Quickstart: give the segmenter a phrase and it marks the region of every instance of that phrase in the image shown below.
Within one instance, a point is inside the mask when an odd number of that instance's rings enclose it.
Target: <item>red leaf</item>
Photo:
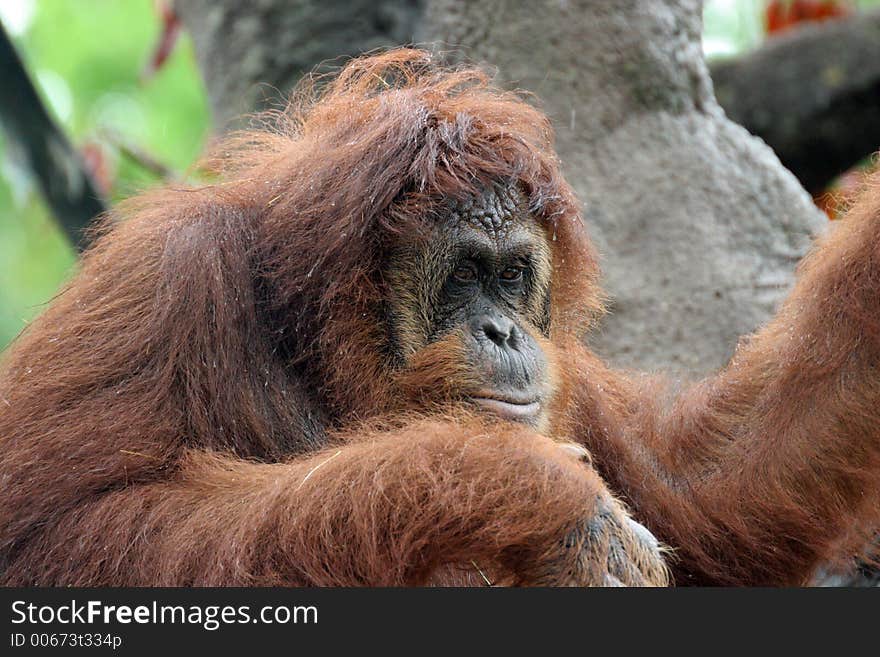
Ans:
[[[160,15],[162,26],[158,41],[147,64],[142,71],[140,78],[143,83],[152,78],[165,63],[172,52],[178,40],[181,28],[180,20],[170,3],[164,0],[155,0],[154,7]]]

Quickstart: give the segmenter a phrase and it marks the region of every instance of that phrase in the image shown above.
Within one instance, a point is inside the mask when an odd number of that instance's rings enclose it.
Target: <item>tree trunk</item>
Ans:
[[[357,55],[370,50],[411,41],[415,24],[422,10],[423,0],[253,0],[247,3],[236,0],[181,0],[174,5],[193,38],[197,57],[205,79],[216,127],[225,129],[243,114],[281,102],[300,78],[324,63],[323,69],[342,62],[344,57]]]

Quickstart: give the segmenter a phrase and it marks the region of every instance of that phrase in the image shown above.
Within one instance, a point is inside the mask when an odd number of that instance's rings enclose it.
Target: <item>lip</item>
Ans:
[[[495,395],[478,394],[471,396],[471,400],[478,406],[504,419],[514,421],[532,421],[537,417],[542,406],[537,398],[527,399],[508,397],[502,397]]]

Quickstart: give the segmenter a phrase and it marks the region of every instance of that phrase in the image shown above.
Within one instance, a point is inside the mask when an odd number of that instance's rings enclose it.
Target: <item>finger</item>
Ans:
[[[645,526],[634,520],[627,517],[627,520],[629,528],[646,546],[653,550],[659,550],[659,541]]]
[[[559,443],[558,445],[560,449],[588,465],[592,465],[592,459],[588,450],[579,444],[570,442],[563,443]]]
[[[617,537],[612,538],[608,558],[608,572],[627,586],[642,587],[647,586],[647,582],[643,574],[637,564],[633,561],[631,556]]]
[[[626,585],[613,575],[609,574],[605,574],[604,579],[602,586],[607,587],[625,587]]]
[[[669,571],[664,561],[663,554],[663,548],[659,541],[646,527],[628,517],[628,526],[639,545],[638,549],[634,550],[630,556],[631,560],[637,564],[638,571],[644,580],[644,585],[659,586],[669,586]]]

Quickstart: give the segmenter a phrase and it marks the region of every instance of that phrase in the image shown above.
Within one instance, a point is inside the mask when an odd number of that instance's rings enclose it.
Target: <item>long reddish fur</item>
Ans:
[[[205,164],[221,178],[199,188],[154,190],[124,203],[107,220],[71,283],[7,350],[0,375],[0,579],[3,584],[385,584],[421,584],[448,565],[473,563],[526,583],[578,521],[592,514],[606,486],[596,473],[562,454],[553,440],[575,439],[590,447],[598,470],[644,523],[674,549],[672,566],[678,583],[801,584],[821,560],[851,554],[863,544],[859,528],[876,528],[880,471],[878,356],[880,352],[880,194],[874,189],[803,266],[799,284],[776,320],[742,346],[728,370],[675,397],[652,379],[613,372],[583,346],[582,338],[601,309],[597,263],[571,190],[561,177],[547,118],[516,95],[497,91],[477,69],[441,70],[421,51],[403,50],[353,61],[317,93],[307,89],[271,125],[228,138]],[[390,375],[384,348],[382,263],[390,244],[420,230],[450,198],[462,198],[496,181],[518,181],[553,248],[551,356],[559,383],[547,438],[523,427],[433,407],[429,413],[412,405],[412,386],[456,377],[454,340],[403,376]]]
[[[816,245],[799,267],[797,284],[775,318],[757,333],[742,340],[726,370],[674,395],[663,381],[613,372],[580,345],[571,345],[577,367],[569,371],[574,397],[570,412],[580,429],[576,434],[589,447],[611,487],[623,493],[643,521],[677,552],[672,567],[678,584],[803,585],[821,562],[850,568],[880,527],[880,263],[880,175],[875,174],[844,220]]]

